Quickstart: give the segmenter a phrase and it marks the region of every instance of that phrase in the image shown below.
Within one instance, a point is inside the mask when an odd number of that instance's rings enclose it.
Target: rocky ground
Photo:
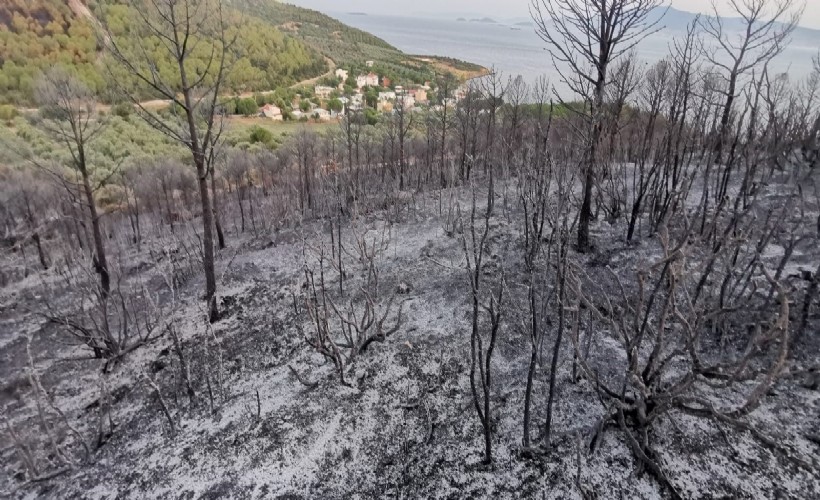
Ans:
[[[461,238],[445,208],[440,214],[437,195],[420,196],[396,217],[383,213],[342,222],[346,288],[352,295],[368,274],[355,255],[356,241],[385,242],[377,258],[381,307],[393,292],[403,307],[401,327],[383,342],[374,342],[347,371],[348,387],[341,384],[333,366],[305,343],[312,325],[304,309],[305,265],[316,270],[319,252],[330,253],[330,223],[318,221],[256,237],[233,238],[219,256],[220,296],[223,318],[211,327],[205,320],[198,272],[181,278],[172,294],[164,284],[171,268],[150,258],[174,243],[158,239],[147,242],[140,253],[123,243],[122,267],[162,301],[163,319],[175,324],[191,374],[194,398],[184,388],[179,357],[168,334],[129,354],[104,376],[99,360],[67,360],[87,353],[66,340],[59,326],[44,323],[35,313],[44,279],[55,296],[70,304],[79,301],[53,271],[31,276],[0,290],[0,405],[5,418],[38,458],[43,477],[33,482],[6,427],[0,438],[0,496],[12,498],[658,498],[666,494],[651,475],[640,472],[618,428],[607,429],[595,453],[589,453],[580,437],[606,413],[588,381],[571,379],[571,348],[566,342],[558,371],[553,447],[535,458],[521,456],[522,412],[530,340],[515,328],[523,313],[520,304],[510,303],[494,359],[494,465],[482,466],[481,426],[473,410],[469,384],[470,297]],[[810,498],[820,491],[820,471],[798,467],[748,434],[674,411],[661,421],[653,436],[659,464],[683,498]],[[783,379],[748,420],[776,437],[799,457],[816,459],[820,392],[798,376]],[[623,226],[597,222],[593,232],[599,250],[578,260],[589,269],[606,265],[624,274],[660,255],[657,238],[647,236],[627,245]],[[510,289],[521,286],[520,213],[507,211],[501,200],[491,221],[490,266],[505,266]],[[543,427],[549,366],[546,354],[534,387],[534,436]],[[73,467],[60,467],[36,417],[38,400]],[[820,250],[809,241],[798,249],[788,276],[815,268]],[[793,349],[797,367],[818,354],[816,329]],[[102,394],[109,394],[113,429],[97,447]],[[34,397],[26,348],[29,336],[32,364],[52,402]],[[600,360],[617,354],[603,331],[590,354]],[[445,191],[445,206],[470,206],[468,190]],[[151,383],[158,386],[174,422],[173,430]],[[328,287],[338,287],[339,272],[327,268]],[[767,265],[775,265],[782,249],[770,247]],[[811,325],[819,325],[815,308]]]

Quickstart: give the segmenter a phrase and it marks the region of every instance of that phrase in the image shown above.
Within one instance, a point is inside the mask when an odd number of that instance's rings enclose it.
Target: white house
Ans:
[[[354,110],[359,110],[363,108],[364,103],[363,94],[355,94],[350,97],[349,109]]]
[[[321,108],[317,108],[313,113],[312,116],[317,119],[324,121],[326,121],[330,120],[331,116],[330,112],[326,110]]]
[[[405,95],[399,96],[399,98],[398,99],[402,101],[405,108],[406,109],[412,108],[416,105],[416,100],[414,96],[407,94]]]
[[[357,76],[357,87],[361,88],[365,86],[372,86],[374,87],[379,85],[379,80],[378,75],[371,72],[366,75],[361,75]]]
[[[336,77],[341,79],[343,83],[347,80],[349,76],[349,72],[346,70],[339,68],[335,70],[335,75]]]
[[[366,67],[370,68],[374,66],[374,61],[370,60],[369,60],[365,62],[366,66]]]
[[[328,99],[331,93],[335,90],[333,87],[327,86],[317,85],[314,89],[314,95],[321,99]]]
[[[393,100],[396,99],[396,92],[388,91],[386,92],[379,92],[378,97],[379,101]]]

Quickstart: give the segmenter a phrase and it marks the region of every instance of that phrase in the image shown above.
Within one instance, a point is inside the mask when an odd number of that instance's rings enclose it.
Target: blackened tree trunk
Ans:
[[[56,140],[67,146],[71,159],[71,167],[80,176],[79,187],[91,225],[94,246],[92,258],[95,271],[100,277],[100,296],[104,302],[110,293],[110,277],[106,254],[106,250],[101,228],[100,216],[96,206],[89,167],[87,160],[86,147],[102,128],[104,123],[96,113],[95,96],[81,83],[62,69],[54,68],[45,73],[37,85],[36,91],[37,99],[43,108],[50,108],[56,118],[42,120],[41,127]]]
[[[223,129],[218,100],[226,75],[229,57],[234,40],[229,40],[221,0],[130,0],[133,8],[141,14],[126,36],[141,50],[124,49],[122,37],[113,33],[106,25],[106,19],[101,19],[106,46],[123,69],[160,97],[169,101],[181,112],[168,119],[145,107],[139,94],[130,89],[123,89],[138,109],[142,118],[150,125],[184,146],[190,151],[197,178],[202,217],[203,266],[205,277],[205,299],[208,305],[208,317],[211,322],[218,320],[213,232],[214,228],[214,213],[208,185],[208,175],[213,165]],[[162,38],[161,50],[174,62],[173,74],[161,74],[156,70],[157,64],[154,47],[149,47],[147,41],[156,37]],[[193,46],[210,55],[204,63],[193,66]]]

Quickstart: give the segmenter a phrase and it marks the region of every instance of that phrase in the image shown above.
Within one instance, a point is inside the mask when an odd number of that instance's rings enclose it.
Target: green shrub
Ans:
[[[258,112],[258,108],[257,101],[252,98],[239,99],[236,105],[236,113],[246,116],[250,116],[254,115]]]
[[[271,145],[273,142],[273,134],[267,129],[257,126],[251,128],[250,136],[250,140],[251,144],[255,144],[260,143],[266,145]]]
[[[342,102],[338,99],[335,99],[335,98],[328,101],[328,109],[334,112],[338,112],[342,111],[343,107],[343,106]]]
[[[118,116],[124,119],[128,119],[134,110],[132,105],[127,103],[118,103],[111,107],[111,115]]]
[[[0,105],[0,120],[9,121],[13,119],[18,116],[17,110],[14,106],[10,105]]]

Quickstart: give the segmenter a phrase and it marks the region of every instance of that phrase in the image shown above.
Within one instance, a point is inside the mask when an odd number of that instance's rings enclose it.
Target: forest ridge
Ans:
[[[238,93],[269,90],[319,76],[328,70],[328,59],[345,62],[370,56],[399,62],[404,57],[399,51],[378,38],[347,26],[318,12],[272,1],[252,1],[226,5],[228,12],[229,37],[237,37],[231,49],[233,57],[226,90]],[[122,77],[127,75],[108,75],[116,66],[106,63],[92,24],[103,18],[114,36],[124,35],[128,29],[128,20],[137,15],[128,3],[115,0],[10,0],[0,5],[0,104],[32,105],[34,83],[43,69],[55,65],[70,66],[79,79],[104,100],[114,100],[109,76]],[[160,71],[171,62],[166,59],[158,61]]]

